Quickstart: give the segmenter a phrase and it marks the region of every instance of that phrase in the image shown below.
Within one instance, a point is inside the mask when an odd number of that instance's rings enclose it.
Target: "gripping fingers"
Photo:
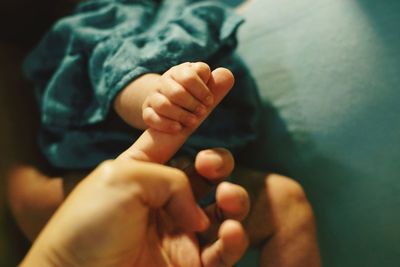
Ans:
[[[194,97],[181,85],[177,82],[171,78],[166,78],[161,80],[163,86],[160,92],[164,95],[173,103],[185,109],[190,112],[195,114],[201,116],[205,114],[207,110],[205,106],[198,100]]]
[[[158,114],[155,111],[152,107],[146,107],[143,111],[143,119],[146,124],[151,128],[155,129],[162,132],[169,133],[175,133],[179,132],[182,128],[182,125],[176,121],[169,119]]]
[[[190,127],[194,126],[197,123],[198,119],[197,117],[184,109],[174,104],[165,96],[160,93],[155,93],[150,96],[146,104],[148,106],[152,108],[159,115],[168,119],[176,121],[180,123],[185,126]]]
[[[209,106],[213,104],[214,100],[213,96],[206,84],[209,78],[210,74],[210,70],[208,66],[204,63],[184,63],[172,69],[170,74],[172,78],[179,84],[183,86],[188,92],[198,100],[202,102],[204,105]]]
[[[226,95],[230,90],[234,83],[234,78],[232,73],[228,70],[224,68],[218,68],[212,72],[211,76],[207,84],[214,96],[214,104],[210,107],[208,107],[204,115],[199,117],[198,123],[193,127],[188,127],[184,128],[179,132],[175,134],[168,134],[151,128],[146,130],[132,146],[121,154],[118,158],[122,160],[131,159],[161,163],[167,162],[179,149],[193,132],[216,106]],[[163,149],[159,150],[161,146]]]
[[[190,63],[192,68],[193,68],[204,83],[207,84],[211,76],[211,70],[209,66],[205,63],[201,62],[196,62],[194,63]]]

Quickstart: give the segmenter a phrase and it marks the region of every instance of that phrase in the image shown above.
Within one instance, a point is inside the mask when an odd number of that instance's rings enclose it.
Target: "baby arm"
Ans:
[[[133,127],[140,129],[152,128],[167,133],[177,133],[184,127],[192,127],[196,125],[200,116],[205,114],[208,107],[212,105],[214,101],[213,96],[206,84],[210,78],[211,72],[209,66],[204,63],[198,62],[196,63],[184,63],[173,67],[162,75],[152,73],[143,75],[131,83],[118,94],[114,102],[114,107],[119,116],[126,122]]]

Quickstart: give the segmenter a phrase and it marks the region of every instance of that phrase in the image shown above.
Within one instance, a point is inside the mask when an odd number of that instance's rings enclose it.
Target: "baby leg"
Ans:
[[[252,245],[261,249],[260,267],[316,267],[321,266],[320,257],[316,234],[316,228],[312,209],[301,186],[293,180],[286,177],[274,174],[262,174],[258,172],[250,170],[240,169],[236,173],[237,182],[246,188],[249,192],[252,198],[252,209],[245,225],[249,235]]]
[[[29,239],[33,241],[50,218],[63,201],[68,193],[73,187],[78,180],[72,177],[82,177],[84,176],[72,175],[66,179],[59,177],[50,178],[42,173],[36,168],[32,166],[20,165],[11,170],[8,175],[8,199],[11,210],[20,228]]]

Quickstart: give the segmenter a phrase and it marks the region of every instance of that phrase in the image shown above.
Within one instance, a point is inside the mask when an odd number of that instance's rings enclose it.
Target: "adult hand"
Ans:
[[[196,206],[187,176],[177,169],[152,163],[140,162],[135,159],[162,162],[166,161],[187,137],[189,132],[179,136],[160,135],[156,132],[146,133],[126,152],[117,160],[104,163],[78,185],[56,213],[34,244],[22,265],[28,266],[114,266],[161,267],[165,266],[216,267],[233,265],[245,251],[247,240],[243,229],[238,221],[246,216],[249,208],[247,193],[241,187],[225,183],[220,184],[216,192],[217,203],[206,209],[208,217]],[[210,179],[218,179],[229,174],[233,167],[233,159],[229,152],[218,149],[199,152],[195,166],[198,173]],[[217,103],[229,90],[231,85],[228,72],[220,68],[211,80],[211,89],[217,92]],[[199,246],[195,232],[206,229],[211,219],[216,225],[223,221],[218,231],[218,240],[206,246]],[[167,144],[162,153],[155,153],[159,148],[156,143]],[[199,195],[207,190],[199,190]],[[148,137],[162,137],[154,139]]]
[[[186,175],[177,169],[157,164],[133,161],[110,161],[101,165],[77,186],[53,217],[38,238],[21,266],[110,266],[167,267],[173,266],[204,267],[232,266],[243,254],[247,246],[247,241],[244,231],[239,222],[228,219],[223,222],[219,230],[219,238],[208,247],[199,247],[195,232],[205,230],[209,224],[209,219],[196,204]],[[248,212],[248,205],[239,205],[247,202],[247,194],[241,187],[222,182],[217,191],[218,204],[228,218],[232,214],[243,217]],[[232,211],[232,199],[238,204]]]

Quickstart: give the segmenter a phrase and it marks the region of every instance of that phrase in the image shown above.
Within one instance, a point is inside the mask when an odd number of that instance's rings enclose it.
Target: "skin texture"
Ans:
[[[116,111],[122,119],[134,128],[143,129],[151,128],[168,133],[178,133],[185,127],[193,127],[197,125],[200,118],[206,114],[207,110],[214,102],[214,97],[207,84],[211,77],[211,70],[207,64],[200,62],[192,63],[186,62],[171,68],[162,75],[152,73],[143,75],[132,82],[118,94],[114,102],[114,107]]]
[[[64,200],[66,195],[76,183],[72,177],[49,177],[30,165],[22,165],[21,162],[31,162],[32,156],[36,157],[33,165],[38,166],[37,157],[38,153],[33,145],[36,130],[32,130],[32,115],[36,111],[29,102],[34,97],[26,94],[31,88],[22,82],[22,77],[14,77],[20,72],[21,54],[14,51],[22,46],[31,46],[35,44],[54,20],[67,14],[73,8],[71,4],[66,2],[80,2],[73,0],[60,1],[53,9],[51,1],[23,1],[0,1],[0,9],[5,14],[1,17],[6,23],[1,23],[4,27],[3,39],[9,41],[14,39],[18,41],[17,45],[13,42],[1,49],[3,71],[2,84],[3,115],[1,119],[3,141],[2,146],[7,157],[2,159],[3,169],[8,168],[9,162],[19,162],[8,175],[8,186],[9,202],[15,216],[25,233],[33,240],[58,207]],[[308,264],[309,260],[304,260],[310,253],[314,255],[314,261],[319,259],[318,248],[315,239],[315,226],[312,214],[310,216],[310,206],[305,197],[304,191],[293,181],[279,175],[260,173],[246,170],[245,174],[240,170],[234,175],[241,178],[236,180],[243,184],[250,193],[254,204],[250,216],[246,222],[246,227],[254,246],[260,247],[264,244],[263,255],[265,266],[319,266]],[[211,153],[208,159],[196,161],[206,173],[206,177],[217,177],[218,169],[206,168],[214,155],[219,162],[224,156]],[[200,194],[210,187],[210,182],[195,178],[191,180],[195,194]],[[184,166],[189,178],[198,177],[195,167],[187,162],[176,167]],[[307,244],[295,242],[297,236],[301,236],[308,233],[309,237]],[[285,233],[285,229],[296,229],[303,235],[299,235],[295,232]],[[293,253],[293,249],[287,250],[288,246],[301,246]],[[10,243],[4,242],[5,247],[12,247],[11,239]],[[10,28],[8,22],[18,21]],[[297,210],[296,216],[290,215],[293,210]],[[139,105],[139,118],[142,118],[141,108]],[[203,156],[207,153],[200,152],[198,157]],[[301,210],[307,211],[301,215]],[[84,176],[78,174],[79,179]],[[147,79],[142,82],[151,80]]]
[[[206,246],[199,246],[195,232],[207,229],[211,220],[218,221],[213,216],[208,217],[196,204],[187,176],[177,169],[156,164],[130,160],[117,160],[103,163],[77,186],[52,218],[38,238],[21,266],[126,266],[161,267],[166,266],[215,267],[232,266],[243,254],[248,244],[244,229],[237,220],[224,219],[218,231],[218,240]],[[248,211],[248,196],[242,187],[223,182],[218,188],[219,202],[210,209],[219,207],[225,215],[235,214],[241,218],[245,217]],[[237,205],[232,205],[232,196]]]
[[[32,166],[23,164],[15,165],[10,171],[8,175],[8,197],[11,209],[20,227],[29,239],[33,241],[58,207],[64,200],[68,193],[85,174],[73,174],[68,177],[49,177],[41,172],[36,168]],[[211,106],[193,128],[186,128],[178,134],[170,134],[150,129],[146,130],[140,138],[141,142],[136,142],[127,150],[120,155],[119,159],[123,159],[128,160],[133,159],[158,163],[165,163],[170,159],[185,141],[195,128],[199,126],[201,122],[222,99],[229,91],[233,85],[233,76],[229,70],[220,68],[213,71],[209,80],[209,86],[214,95],[215,103]],[[219,173],[211,170],[214,174],[208,178],[210,170],[205,170],[202,174],[209,179],[222,178],[226,176],[219,176]],[[219,158],[219,154],[213,156]],[[200,178],[197,174],[196,179]]]
[[[312,208],[301,185],[292,179],[281,175],[270,173],[267,174],[242,167],[235,170],[232,176],[235,177],[235,181],[246,189],[250,194],[251,201],[253,204],[249,215],[244,224],[247,233],[248,233],[252,248],[253,247],[261,250],[259,267],[317,267],[321,266],[320,254],[317,240],[315,220]]]
[[[166,133],[150,128],[144,132],[140,138],[143,138],[147,142],[135,142],[130,149],[121,154],[119,158],[131,158],[160,163],[164,163],[168,161],[184,143],[188,137],[204,120],[208,115],[218,104],[222,100],[232,87],[234,82],[233,74],[228,70],[224,68],[218,68],[212,72],[207,84],[208,87],[212,93],[214,98],[213,104],[208,107],[203,115],[199,116],[198,121],[191,127],[186,127],[177,133]],[[157,147],[158,143],[163,149],[152,149],[153,147]]]
[[[252,245],[262,250],[261,266],[309,267],[320,266],[319,250],[316,239],[314,219],[310,205],[300,185],[288,178],[282,176],[257,172],[238,168],[234,176],[237,182],[241,183],[250,192],[255,204],[252,209],[249,217],[244,224],[249,235]],[[19,166],[9,174],[9,198],[13,213],[24,232],[33,240],[57,208],[64,200],[68,188],[72,188],[75,184],[68,185],[64,183],[72,179],[54,178],[50,179],[30,166]],[[165,163],[178,149],[212,109],[229,90],[233,83],[233,75],[225,69],[217,69],[212,72],[207,84],[214,97],[214,102],[212,106],[208,107],[207,114],[199,117],[198,124],[192,127],[184,127],[179,134],[172,134],[151,129],[145,131],[141,138],[144,142],[136,143],[129,149],[122,154],[118,160],[128,161],[136,160]],[[226,170],[232,169],[234,164],[229,152],[219,149],[202,151],[198,155],[194,165],[182,159],[175,160],[171,165],[184,169],[188,176],[196,197],[204,196],[213,184],[219,182],[226,174]],[[223,208],[208,207],[205,211],[209,216],[212,223],[208,232],[204,234],[202,238],[210,240],[216,236],[220,218],[242,219],[243,214],[232,209],[228,200]],[[233,207],[242,205],[239,200]]]
[[[250,189],[254,196],[255,205],[246,224],[246,229],[250,236],[253,245],[261,250],[260,266],[287,267],[321,267],[321,262],[316,233],[315,221],[311,206],[301,186],[290,178],[274,174],[267,174],[249,169],[238,168],[235,181],[241,183],[246,189]],[[144,133],[142,137],[148,140],[149,147],[136,143],[131,148],[131,152],[123,153],[120,157],[131,157],[143,160],[164,163],[172,156],[167,151],[175,153],[175,150],[171,149],[152,151],[148,149],[153,142],[159,142],[166,147],[180,147],[189,135],[195,130],[191,127],[185,127],[175,134],[175,138],[170,138],[170,134],[158,131],[151,128]],[[207,84],[215,99],[214,107],[223,97],[225,92],[217,90],[216,84],[228,84],[234,81],[232,75],[223,69],[216,69]],[[204,82],[207,71],[202,62],[194,64],[199,64],[197,72]],[[202,188],[202,183],[195,182],[192,188]],[[209,173],[207,177],[219,177]],[[196,167],[201,169],[201,165],[195,163]],[[200,123],[205,117],[200,116]],[[186,66],[181,64],[178,68]]]
[[[133,155],[147,155],[147,161],[153,161],[154,151],[160,149],[157,142],[149,142],[147,135],[143,135],[123,155],[129,155],[102,164],[76,187],[37,239],[21,266],[58,266],[62,265],[75,266],[200,266],[232,266],[244,252],[248,243],[244,230],[237,221],[245,217],[249,209],[248,197],[245,189],[225,182],[219,186],[217,192],[218,199],[215,205],[208,207],[205,213],[197,207],[187,175],[177,169],[135,159]],[[228,151],[221,149],[200,152],[196,159],[201,174],[211,174],[213,179],[228,176],[234,167],[233,159]],[[207,229],[211,221],[218,230],[218,240],[206,246],[199,246],[195,232]],[[216,83],[214,89],[221,91],[221,97],[231,88],[225,83]],[[164,156],[171,155],[176,148],[168,145]],[[136,147],[144,148],[140,154],[135,153]],[[207,193],[205,188],[199,195]],[[214,214],[222,214],[218,219]],[[64,231],[60,234],[60,229],[69,229]],[[169,135],[171,139],[175,139],[173,135]]]

